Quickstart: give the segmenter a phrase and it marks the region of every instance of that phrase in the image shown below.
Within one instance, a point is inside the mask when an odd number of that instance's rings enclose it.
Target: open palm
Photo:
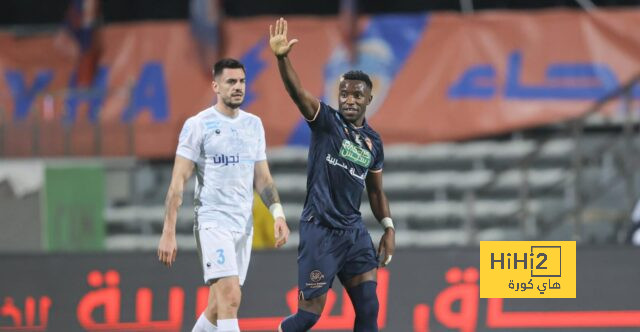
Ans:
[[[272,50],[276,56],[284,56],[288,54],[294,44],[298,42],[297,38],[290,41],[287,40],[287,21],[281,18],[276,21],[275,27],[275,31],[272,25],[269,26],[270,38],[270,45]]]

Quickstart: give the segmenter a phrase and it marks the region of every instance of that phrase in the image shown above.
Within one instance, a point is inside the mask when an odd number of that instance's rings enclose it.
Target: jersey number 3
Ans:
[[[224,250],[223,249],[220,249],[216,250],[217,255],[218,253],[217,263],[221,265],[222,264],[224,264],[225,260],[224,254]]]

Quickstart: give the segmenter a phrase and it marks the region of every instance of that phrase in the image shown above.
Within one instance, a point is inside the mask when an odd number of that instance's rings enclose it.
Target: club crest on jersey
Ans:
[[[365,149],[359,146],[348,140],[344,139],[342,142],[342,145],[338,154],[342,157],[361,166],[368,168],[371,163],[372,157],[371,153]]]
[[[323,282],[324,278],[324,276],[322,272],[318,270],[313,270],[310,274],[309,279],[311,282],[306,283],[306,286],[310,288],[320,288],[327,284],[325,283],[327,282]]]
[[[372,142],[369,137],[364,136],[364,141],[366,145],[371,152],[372,149]],[[363,146],[362,139],[360,134],[356,134],[355,137],[355,141],[358,145],[362,147]]]
[[[321,271],[317,270],[315,270],[310,273],[310,280],[313,282],[319,282],[323,280],[324,278],[324,276]]]
[[[370,151],[372,150],[372,142],[370,138],[369,137],[365,137],[364,142],[365,140],[365,143]]]

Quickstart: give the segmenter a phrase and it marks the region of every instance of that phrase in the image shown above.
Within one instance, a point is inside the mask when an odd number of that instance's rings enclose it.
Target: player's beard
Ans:
[[[241,105],[244,100],[244,96],[239,102],[236,102],[232,101],[232,97],[228,97],[223,99],[223,103],[228,107],[232,109],[235,109],[241,106]]]
[[[354,124],[359,120],[364,117],[366,112],[366,107],[361,113],[357,110],[359,110],[359,108],[357,109],[355,114],[351,112],[346,114],[343,108],[344,107],[339,107],[339,111],[346,120],[351,123]]]

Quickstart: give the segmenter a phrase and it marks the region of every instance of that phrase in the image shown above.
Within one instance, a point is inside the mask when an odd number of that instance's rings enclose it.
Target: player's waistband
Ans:
[[[200,229],[215,228],[223,228],[232,231],[244,232],[245,231],[252,228],[253,225],[252,218],[241,219],[237,218],[230,218],[224,215],[210,216],[206,215],[196,214],[194,217],[194,229],[196,230]]]
[[[357,230],[366,230],[366,227],[362,218],[358,218],[357,221],[350,223],[346,225],[341,223],[335,223],[313,216],[305,218],[301,218],[300,222],[303,223],[307,222],[308,223],[312,223],[319,226],[326,228],[329,230],[354,231]]]

